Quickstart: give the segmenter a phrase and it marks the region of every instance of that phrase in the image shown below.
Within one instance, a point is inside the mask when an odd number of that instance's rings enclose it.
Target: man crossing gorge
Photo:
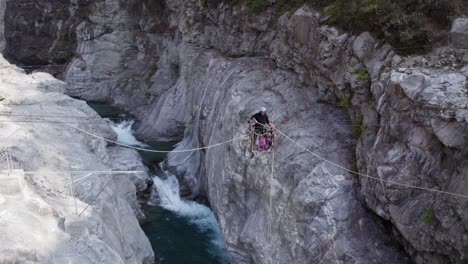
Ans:
[[[255,132],[260,134],[264,132],[266,129],[266,125],[270,125],[272,128],[274,127],[272,123],[269,120],[268,116],[266,112],[266,108],[265,107],[261,107],[260,111],[252,116],[251,119],[254,123]]]
[[[257,138],[262,137],[266,134],[268,127],[266,126],[269,126],[272,130],[275,129],[274,125],[270,121],[268,116],[266,112],[266,108],[265,107],[261,107],[260,111],[253,115],[250,120],[255,123],[254,124],[254,131],[253,144],[255,145]]]

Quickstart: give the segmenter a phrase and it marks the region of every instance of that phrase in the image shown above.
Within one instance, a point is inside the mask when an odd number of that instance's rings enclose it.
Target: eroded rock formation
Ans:
[[[116,137],[112,129],[83,101],[73,99],[63,94],[66,84],[45,73],[36,73],[28,75],[22,70],[10,64],[0,55],[0,112],[2,116],[1,126],[2,136],[0,163],[0,217],[0,263],[154,263],[154,254],[150,244],[140,227],[136,216],[144,218],[136,197],[136,188],[144,177],[148,177],[141,160],[136,152],[130,153],[117,147],[107,148],[105,142],[91,137],[65,125],[51,115],[64,116],[65,121],[96,134],[110,138]],[[129,178],[124,174],[110,174],[101,172],[121,168],[129,164],[125,169],[133,169],[142,171],[140,178]],[[126,153],[126,163],[118,161],[114,156],[123,157],[122,152]],[[98,171],[94,173],[73,173],[69,171]],[[72,189],[69,183],[75,179]]]
[[[409,262],[375,218],[367,212],[357,198],[355,178],[320,160],[313,159],[310,155],[280,136],[275,155],[268,154],[251,156],[248,140],[241,140],[229,145],[189,154],[170,154],[166,165],[175,170],[195,192],[206,193],[219,220],[225,242],[233,263],[339,263],[352,260],[361,263],[377,263],[384,259],[394,263],[404,263]],[[282,130],[303,145],[328,158],[349,167],[352,159],[351,147],[353,142],[346,127],[339,125],[347,122],[346,113],[338,108],[320,102],[318,91],[302,84],[294,73],[275,68],[271,60],[259,58],[247,58],[227,60],[215,52],[198,52],[190,47],[181,47],[181,51],[192,53],[180,57],[191,59],[182,62],[182,76],[186,76],[185,84],[174,87],[175,91],[163,99],[172,102],[178,94],[184,94],[184,99],[158,113],[164,116],[169,116],[184,105],[188,105],[186,116],[190,117],[195,127],[187,129],[184,139],[176,149],[183,149],[214,144],[244,135],[249,129],[246,121],[259,105],[264,105],[271,110],[271,118]],[[371,249],[368,245],[381,245]]]

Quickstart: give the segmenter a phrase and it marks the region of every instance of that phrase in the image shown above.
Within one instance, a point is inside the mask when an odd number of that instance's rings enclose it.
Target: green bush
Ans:
[[[435,218],[435,211],[433,207],[429,207],[426,211],[422,218],[423,222],[427,224],[432,224]]]
[[[462,0],[407,0],[403,1],[395,0],[336,0],[334,1],[328,1],[328,5],[324,7],[323,12],[329,16],[326,23],[338,26],[348,31],[355,33],[366,31],[371,32],[375,37],[384,39],[391,44],[398,52],[406,54],[424,52],[428,51],[433,47],[429,37],[429,32],[425,30],[426,26],[430,21],[438,25],[442,28],[449,28],[452,19],[462,12]]]
[[[400,32],[396,41],[399,46],[395,46],[395,50],[402,50],[408,53],[429,52],[432,48],[432,43],[428,39],[427,33],[423,31],[412,31],[406,30]]]
[[[280,13],[289,12],[293,12],[302,6],[306,1],[304,0],[278,0],[275,4],[275,8],[276,12]]]
[[[381,6],[380,6],[374,1],[367,3],[360,3],[363,1],[357,0],[338,0],[324,9],[324,13],[329,16],[328,20],[326,22],[330,24],[334,24],[352,32],[372,31],[377,31],[378,26],[376,22],[381,15],[387,11]]]
[[[250,12],[254,13],[258,13],[264,11],[268,6],[268,1],[266,0],[248,0],[247,2],[247,6]]]
[[[370,88],[371,84],[371,80],[370,76],[368,72],[365,68],[361,68],[353,71],[353,73],[357,75],[357,80],[362,81],[367,88]]]

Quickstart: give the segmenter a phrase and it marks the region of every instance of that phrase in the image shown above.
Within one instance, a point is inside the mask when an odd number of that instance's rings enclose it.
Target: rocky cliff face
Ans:
[[[167,47],[168,36],[172,36],[176,28],[161,16],[162,5],[152,4],[144,5],[144,10],[139,10],[137,6],[117,1],[104,1],[95,3],[89,16],[89,21],[82,22],[77,29],[77,56],[70,64],[66,73],[66,80],[70,87],[69,94],[87,99],[111,102],[127,110],[142,120],[144,110],[149,108],[152,102],[175,83],[178,73],[175,61],[170,64],[160,64],[156,63],[166,54],[172,52]],[[157,71],[159,75],[164,75],[164,82],[154,83],[154,76]]]
[[[306,6],[291,13],[279,15],[271,8],[259,14],[251,14],[244,5],[215,1],[129,1],[100,1],[91,7],[90,20],[78,25],[77,56],[69,66],[66,75],[69,93],[89,99],[109,101],[126,108],[139,118],[138,134],[144,138],[183,139],[178,148],[182,149],[218,143],[242,135],[246,130],[246,119],[261,105],[267,105],[279,128],[306,147],[333,161],[380,179],[466,195],[466,148],[467,96],[466,19],[457,20],[450,35],[455,46],[442,48],[424,56],[399,57],[390,46],[376,40],[366,33],[354,36],[323,24],[321,14]],[[378,219],[364,209],[363,204],[389,223],[393,234],[416,263],[463,263],[467,261],[467,230],[466,199],[387,183],[364,177],[356,178],[314,158],[280,137],[274,160],[268,155],[250,157],[244,142],[187,155],[171,153],[167,165],[179,174],[193,194],[207,196],[220,222],[225,242],[234,263],[276,263],[354,262],[372,263],[385,262],[399,263],[407,261]]]
[[[5,14],[4,20],[5,28],[5,36],[7,44],[3,54],[7,59],[19,64],[28,66],[28,70],[34,70],[41,69],[57,75],[64,72],[69,61],[74,55],[76,44],[76,29],[80,22],[87,19],[88,9],[92,1],[87,0],[69,1],[56,0],[58,1],[5,0],[7,12]]]
[[[106,123],[82,101],[76,100],[64,95],[65,84],[46,73],[37,73],[26,75],[24,71],[10,64],[0,55],[0,105],[2,137],[0,163],[1,168],[0,175],[0,214],[1,218],[0,233],[2,240],[0,247],[0,263],[154,263],[154,253],[135,216],[143,217],[136,198],[136,188],[143,177],[148,177],[137,153],[117,147],[107,148],[104,142],[79,133],[54,118],[50,114],[61,116],[73,125],[105,137],[115,138],[115,134]],[[143,174],[137,178],[129,178],[124,174],[111,175],[102,172],[121,168],[140,170]],[[98,171],[95,173],[72,173],[68,171]],[[75,182],[72,189],[70,183],[74,178]],[[118,160],[124,157],[125,163]]]
[[[224,239],[233,263],[338,263],[350,261],[361,263],[379,263],[383,258],[393,263],[404,263],[408,261],[375,218],[367,213],[357,198],[356,183],[352,176],[310,156],[280,136],[275,155],[268,154],[251,156],[248,140],[239,140],[229,145],[189,154],[170,154],[166,165],[175,170],[195,192],[207,195],[220,223]],[[166,108],[154,110],[166,118],[173,116],[176,109],[186,109],[186,115],[195,126],[186,130],[184,139],[176,149],[183,149],[209,145],[245,135],[249,129],[246,121],[259,105],[265,105],[272,110],[271,118],[277,125],[303,145],[337,162],[350,166],[352,140],[347,129],[339,125],[347,121],[345,112],[335,107],[320,103],[318,91],[302,85],[296,75],[290,72],[275,68],[273,61],[262,58],[225,59],[216,52],[208,52],[187,47],[181,47],[181,84],[176,86],[164,97]],[[371,251],[368,245],[381,245]]]

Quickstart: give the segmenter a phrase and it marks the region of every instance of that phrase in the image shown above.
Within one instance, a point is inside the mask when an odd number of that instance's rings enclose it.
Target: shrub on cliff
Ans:
[[[249,10],[249,11],[254,12],[260,12],[265,10],[268,6],[268,0],[248,0],[247,2],[247,6]]]
[[[278,15],[287,12],[293,12],[298,8],[305,4],[317,9],[328,15],[327,23],[356,34],[366,31],[371,32],[376,38],[383,39],[394,47],[398,52],[403,54],[422,53],[430,51],[434,43],[447,41],[446,34],[449,30],[452,19],[463,14],[463,0],[336,0],[278,0],[274,1],[262,0],[233,0],[228,3],[234,5],[241,4],[245,6],[250,15],[264,11],[272,4]],[[227,0],[203,0],[203,5],[214,7],[221,2],[227,2]]]
[[[370,89],[371,84],[371,80],[370,76],[368,72],[365,68],[358,68],[360,69],[356,69],[352,72],[357,75],[356,76],[357,80],[362,81],[366,88]]]
[[[426,52],[432,48],[432,43],[431,30],[439,31],[448,30],[451,20],[461,12],[462,0],[409,0],[405,1],[391,0],[335,0],[321,3],[324,13],[329,16],[327,22],[354,33],[368,31],[378,38],[384,39],[391,44],[398,51],[405,54],[413,53]],[[309,1],[313,3],[316,1]]]
[[[275,4],[275,8],[278,13],[283,13],[287,11],[292,12],[293,12],[300,7],[307,1],[305,0],[278,0]]]
[[[274,2],[274,7],[277,13],[281,14],[288,11],[293,12],[304,4],[308,2],[307,0],[276,0],[275,4]],[[261,12],[267,9],[269,5],[269,1],[267,0],[245,0],[248,10],[252,13],[256,13]],[[209,0],[205,0],[203,1],[207,1]]]

